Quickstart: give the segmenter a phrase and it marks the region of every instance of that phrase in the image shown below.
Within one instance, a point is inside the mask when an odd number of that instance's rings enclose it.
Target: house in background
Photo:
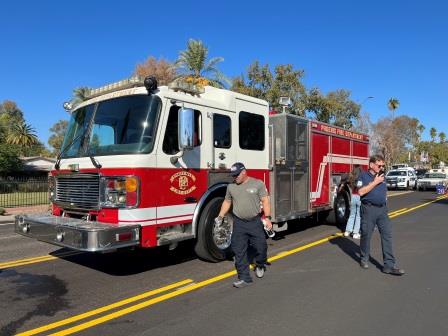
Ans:
[[[44,157],[36,156],[34,157],[21,157],[23,164],[23,171],[22,171],[24,175],[33,176],[47,176],[49,172],[50,172],[57,159]]]

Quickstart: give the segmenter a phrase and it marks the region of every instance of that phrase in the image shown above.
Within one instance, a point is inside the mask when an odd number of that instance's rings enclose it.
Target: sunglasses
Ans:
[[[376,164],[379,168],[383,168],[386,166],[384,165],[380,165],[375,163],[375,166]]]

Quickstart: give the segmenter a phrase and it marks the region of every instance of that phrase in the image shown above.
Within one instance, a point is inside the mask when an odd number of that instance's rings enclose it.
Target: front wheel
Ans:
[[[218,216],[224,197],[215,197],[205,206],[198,223],[197,238],[195,249],[196,254],[202,259],[209,261],[216,262],[224,260],[229,256],[230,252],[231,237],[233,228],[233,221],[230,215],[227,215],[225,219],[221,225],[216,224],[214,220]]]
[[[350,213],[350,203],[348,194],[344,191],[343,191],[339,193],[338,194],[334,202],[334,206],[335,218],[336,224],[341,227],[345,226],[348,220]]]

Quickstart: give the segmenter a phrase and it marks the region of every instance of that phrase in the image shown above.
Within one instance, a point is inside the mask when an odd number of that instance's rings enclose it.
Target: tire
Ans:
[[[334,202],[334,207],[335,221],[337,226],[341,227],[345,227],[346,224],[348,220],[350,213],[350,203],[348,194],[344,191],[343,191],[339,193],[338,194]]]
[[[197,239],[195,247],[195,252],[199,258],[213,262],[219,262],[228,259],[231,252],[230,243],[232,228],[232,221],[229,215],[226,216],[228,224],[223,226],[221,230],[215,232],[215,224],[214,219],[218,216],[224,197],[217,197],[209,201],[202,212],[199,220],[197,234]],[[216,242],[222,238],[222,244]]]

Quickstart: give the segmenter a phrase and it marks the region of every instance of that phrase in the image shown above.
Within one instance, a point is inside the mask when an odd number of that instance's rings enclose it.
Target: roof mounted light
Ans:
[[[71,113],[71,111],[73,108],[73,104],[70,102],[68,101],[63,103],[63,107],[67,112]]]
[[[88,97],[89,99],[98,96],[111,92],[144,85],[143,84],[143,81],[141,77],[137,76],[135,76],[130,78],[118,81],[98,88],[92,89],[91,88],[90,93]]]
[[[144,85],[148,92],[149,93],[151,93],[157,89],[157,84],[158,86],[157,79],[153,76],[149,76],[144,79]]]
[[[192,84],[181,79],[179,79],[172,82],[168,85],[168,87],[176,92],[179,91],[187,93],[194,95],[199,95],[205,92],[204,87]]]

